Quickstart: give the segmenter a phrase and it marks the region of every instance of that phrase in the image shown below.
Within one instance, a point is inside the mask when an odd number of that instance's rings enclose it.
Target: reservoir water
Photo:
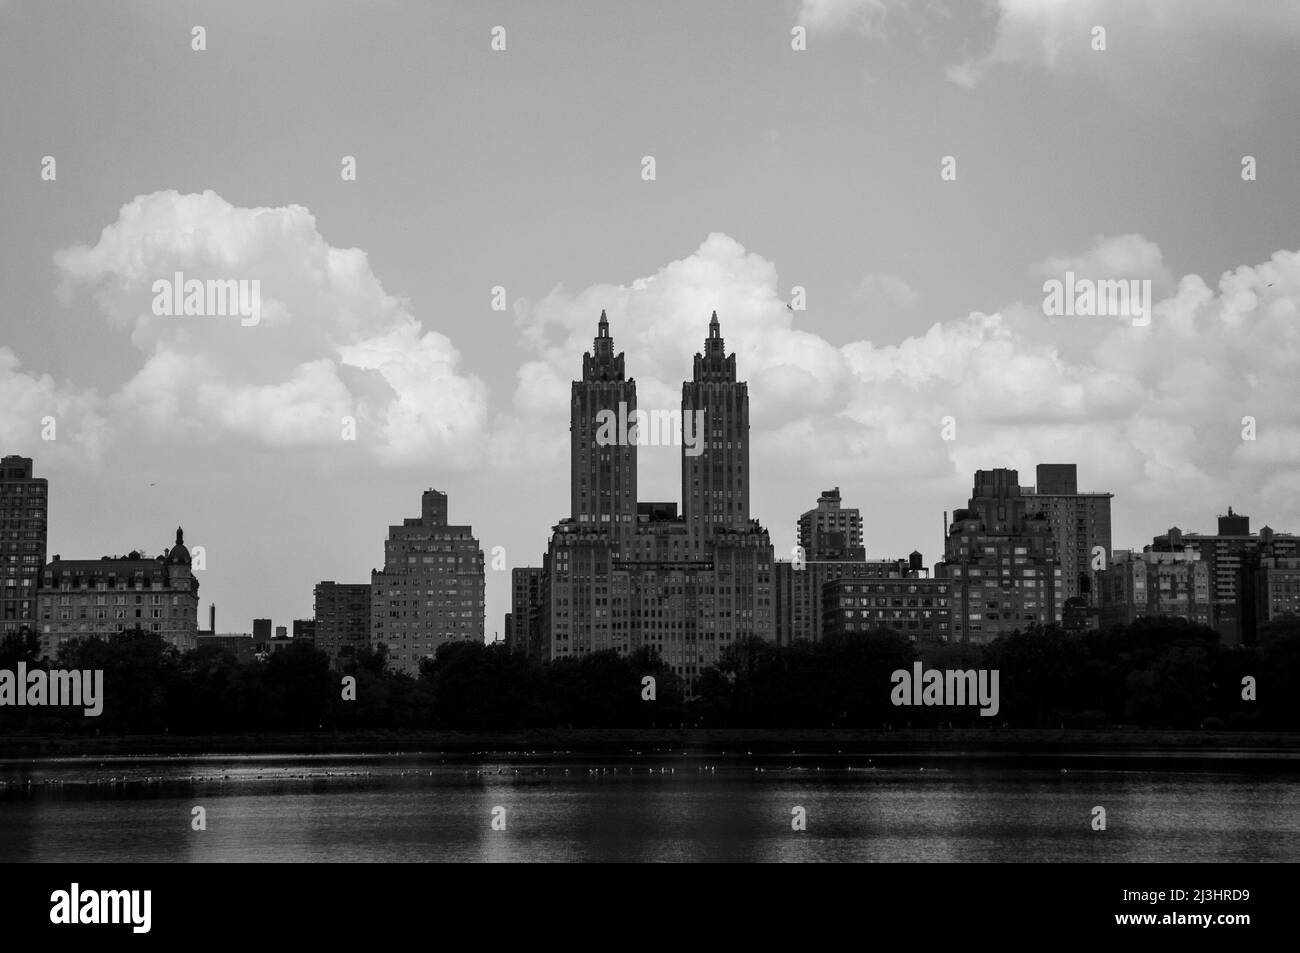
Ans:
[[[835,862],[962,861],[1096,862],[1101,861],[1300,861],[1300,764],[1289,757],[1261,772],[1255,754],[1198,764],[1146,756],[1131,760],[1039,757],[1022,761],[962,756],[697,755],[663,752],[604,757],[554,752],[468,755],[230,756],[108,759],[100,757],[0,761],[0,861],[289,861],[293,862],[640,861],[822,861]],[[1106,830],[1092,830],[1093,808],[1105,807]],[[193,830],[195,807],[202,807],[206,830]],[[801,807],[806,829],[792,829]]]

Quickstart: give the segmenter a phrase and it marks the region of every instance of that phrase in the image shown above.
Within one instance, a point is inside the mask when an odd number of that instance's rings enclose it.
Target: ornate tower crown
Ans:
[[[587,381],[624,381],[624,355],[620,352],[616,357],[613,348],[613,340],[609,332],[609,323],[606,313],[603,309],[598,324],[597,334],[593,341],[592,352],[583,355],[583,371],[582,380]]]
[[[725,349],[725,342],[721,334],[720,323],[716,310],[713,310],[703,353],[695,355],[694,366],[694,379],[698,382],[706,381],[732,383],[736,382],[735,354],[728,356]]]

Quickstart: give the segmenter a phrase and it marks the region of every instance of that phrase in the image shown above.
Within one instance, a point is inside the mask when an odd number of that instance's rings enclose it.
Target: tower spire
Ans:
[[[609,328],[609,322],[606,312],[602,309],[591,352],[583,356],[583,380],[622,380],[624,376],[622,354],[615,356],[613,340]]]

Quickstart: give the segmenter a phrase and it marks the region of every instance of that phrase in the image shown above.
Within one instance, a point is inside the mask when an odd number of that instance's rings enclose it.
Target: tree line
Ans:
[[[1066,633],[1054,626],[1031,628],[984,645],[916,645],[889,629],[780,647],[753,637],[734,644],[697,681],[692,694],[663,661],[647,649],[625,656],[604,652],[544,663],[511,653],[503,646],[463,642],[444,644],[415,677],[389,670],[385,651],[362,650],[341,672],[331,670],[327,656],[308,643],[295,644],[262,662],[243,663],[217,645],[181,653],[156,634],[140,630],[65,643],[52,663],[38,661],[40,640],[26,632],[0,641],[0,668],[98,669],[104,671],[104,713],[89,719],[77,708],[0,707],[0,734],[190,734],[417,729],[496,730],[539,728],[885,728],[959,725],[1058,728],[1300,729],[1300,618],[1291,617],[1261,627],[1257,646],[1225,647],[1212,629],[1171,618],[1146,619],[1096,632]],[[920,660],[926,669],[999,671],[999,710],[993,718],[981,717],[977,707],[897,707],[892,702],[892,674]],[[344,675],[355,679],[354,691],[343,691]]]

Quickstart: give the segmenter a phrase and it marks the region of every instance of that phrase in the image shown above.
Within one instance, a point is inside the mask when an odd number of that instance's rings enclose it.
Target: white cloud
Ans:
[[[1137,234],[1103,237],[1082,252],[1057,254],[1033,266],[1039,275],[1072,268],[1081,275],[1151,276],[1159,290],[1150,326],[1045,317],[1038,299],[948,320],[896,342],[854,341],[838,347],[800,326],[800,317],[786,306],[775,265],[721,233],[710,234],[693,253],[628,283],[594,285],[573,294],[561,288],[516,306],[516,327],[532,357],[519,368],[513,400],[490,416],[484,386],[460,367],[459,355],[444,334],[424,330],[402,302],[384,292],[361,251],[329,248],[305,209],[235,209],[216,197],[159,193],[130,203],[94,246],[59,253],[68,293],[87,287],[143,352],[142,365],[106,403],[118,432],[108,436],[90,395],[22,371],[13,353],[0,348],[0,398],[18,410],[1,435],[12,445],[49,406],[102,445],[136,431],[155,440],[247,440],[273,447],[337,446],[340,415],[356,415],[366,460],[467,462],[504,471],[563,471],[567,457],[569,392],[604,308],[644,409],[675,409],[715,308],[742,379],[750,381],[754,471],[774,479],[796,467],[799,486],[845,483],[845,493],[888,499],[967,481],[973,469],[1010,465],[1025,470],[1042,460],[1077,460],[1092,488],[1122,488],[1125,499],[1139,505],[1215,499],[1259,506],[1273,525],[1300,526],[1300,374],[1300,253],[1280,250],[1267,262],[1226,271],[1214,286],[1194,274],[1175,280],[1156,244]],[[256,329],[208,319],[159,319],[148,310],[151,276],[177,269],[261,278],[280,309],[277,321]],[[675,486],[677,453],[647,447],[642,456],[642,485]],[[1241,441],[1241,417],[1257,418],[1258,440]],[[957,440],[941,440],[942,417],[957,420]],[[909,288],[877,277],[880,289]]]
[[[1011,465],[1031,474],[1033,464],[1047,460],[1077,460],[1090,487],[1120,487],[1130,502],[1253,499],[1274,509],[1274,522],[1300,523],[1300,501],[1280,488],[1300,485],[1300,456],[1292,441],[1300,425],[1300,253],[1280,252],[1264,264],[1223,274],[1216,292],[1194,274],[1175,282],[1157,245],[1137,234],[1102,238],[1081,253],[1048,258],[1035,271],[1072,268],[1082,275],[1147,276],[1168,292],[1157,301],[1150,326],[1044,318],[1039,300],[1019,304],[999,314],[972,313],[893,344],[855,341],[838,348],[802,329],[781,298],[776,267],[724,235],[713,234],[693,254],[631,284],[594,286],[574,295],[556,290],[522,314],[525,337],[536,345],[538,360],[521,370],[515,407],[546,407],[529,425],[567,434],[567,382],[577,376],[602,306],[608,310],[617,349],[624,351],[643,406],[679,405],[679,382],[691,376],[691,357],[702,346],[709,311],[716,305],[729,347],[736,349],[740,376],[750,382],[755,472],[773,474],[797,461],[803,486],[850,480],[855,493],[897,497],[917,488],[968,480],[974,469]],[[1261,420],[1258,442],[1243,447],[1239,419],[1250,412]],[[941,440],[941,419],[949,414],[957,419],[958,440]],[[549,445],[556,461],[563,460],[567,440]],[[671,460],[657,478],[671,478]]]
[[[810,29],[830,31],[851,29],[870,33],[887,14],[890,0],[802,0],[796,21]]]
[[[32,456],[37,454],[55,464],[64,463],[97,464],[103,457],[111,438],[107,422],[97,409],[97,398],[93,391],[81,389],[69,384],[60,384],[47,374],[35,375],[23,370],[18,356],[8,346],[0,346],[0,445],[9,453]]]
[[[1135,233],[1110,237],[1099,236],[1092,247],[1078,255],[1052,256],[1041,262],[1036,271],[1044,277],[1059,278],[1067,271],[1073,271],[1079,278],[1108,279],[1143,278],[1152,280],[1157,287],[1168,288],[1172,283],[1172,275],[1164,265],[1162,252],[1156,244]]]
[[[1208,53],[1222,55],[1221,45],[1232,37],[1254,46],[1300,35],[1300,8],[1293,4],[1258,4],[1245,8],[1215,0],[994,0],[990,7],[996,19],[994,43],[985,54],[967,59],[949,69],[949,79],[963,86],[974,86],[994,67],[1011,65],[1088,71],[1120,91],[1134,79],[1134,72],[1140,72],[1147,83],[1169,78],[1157,64],[1187,62],[1187,46],[1203,46]],[[1100,54],[1092,49],[1093,27],[1106,29],[1106,51]]]
[[[124,428],[138,423],[155,439],[182,434],[192,439],[243,438],[274,447],[338,447],[345,414],[357,418],[357,441],[372,448],[379,463],[406,464],[437,459],[441,465],[473,465],[485,447],[486,389],[476,377],[459,372],[459,354],[445,334],[423,330],[404,302],[384,290],[362,250],[330,247],[305,207],[239,208],[210,191],[198,195],[166,191],[136,197],[102,233],[97,243],[66,248],[54,256],[61,274],[60,297],[65,301],[88,289],[112,325],[129,329],[132,343],[144,354],[143,367],[110,399]],[[245,328],[238,318],[157,316],[153,312],[153,283],[178,272],[188,278],[258,280],[262,298],[261,323]]]
[[[1076,72],[1090,76],[1118,95],[1142,95],[1144,87],[1158,86],[1162,92],[1173,90],[1187,96],[1189,82],[1208,92],[1234,78],[1225,74],[1187,71],[1185,63],[1221,59],[1225,45],[1243,44],[1253,50],[1273,49],[1287,57],[1300,33],[1300,5],[1289,3],[1230,4],[1219,0],[987,0],[981,5],[990,23],[993,38],[985,51],[963,55],[948,67],[947,79],[966,88],[975,86],[1000,66]],[[933,28],[976,5],[958,2],[914,4],[899,0],[802,0],[796,20],[814,31],[879,36],[890,22],[906,19],[930,41]],[[1094,26],[1106,29],[1106,52],[1092,50]]]

